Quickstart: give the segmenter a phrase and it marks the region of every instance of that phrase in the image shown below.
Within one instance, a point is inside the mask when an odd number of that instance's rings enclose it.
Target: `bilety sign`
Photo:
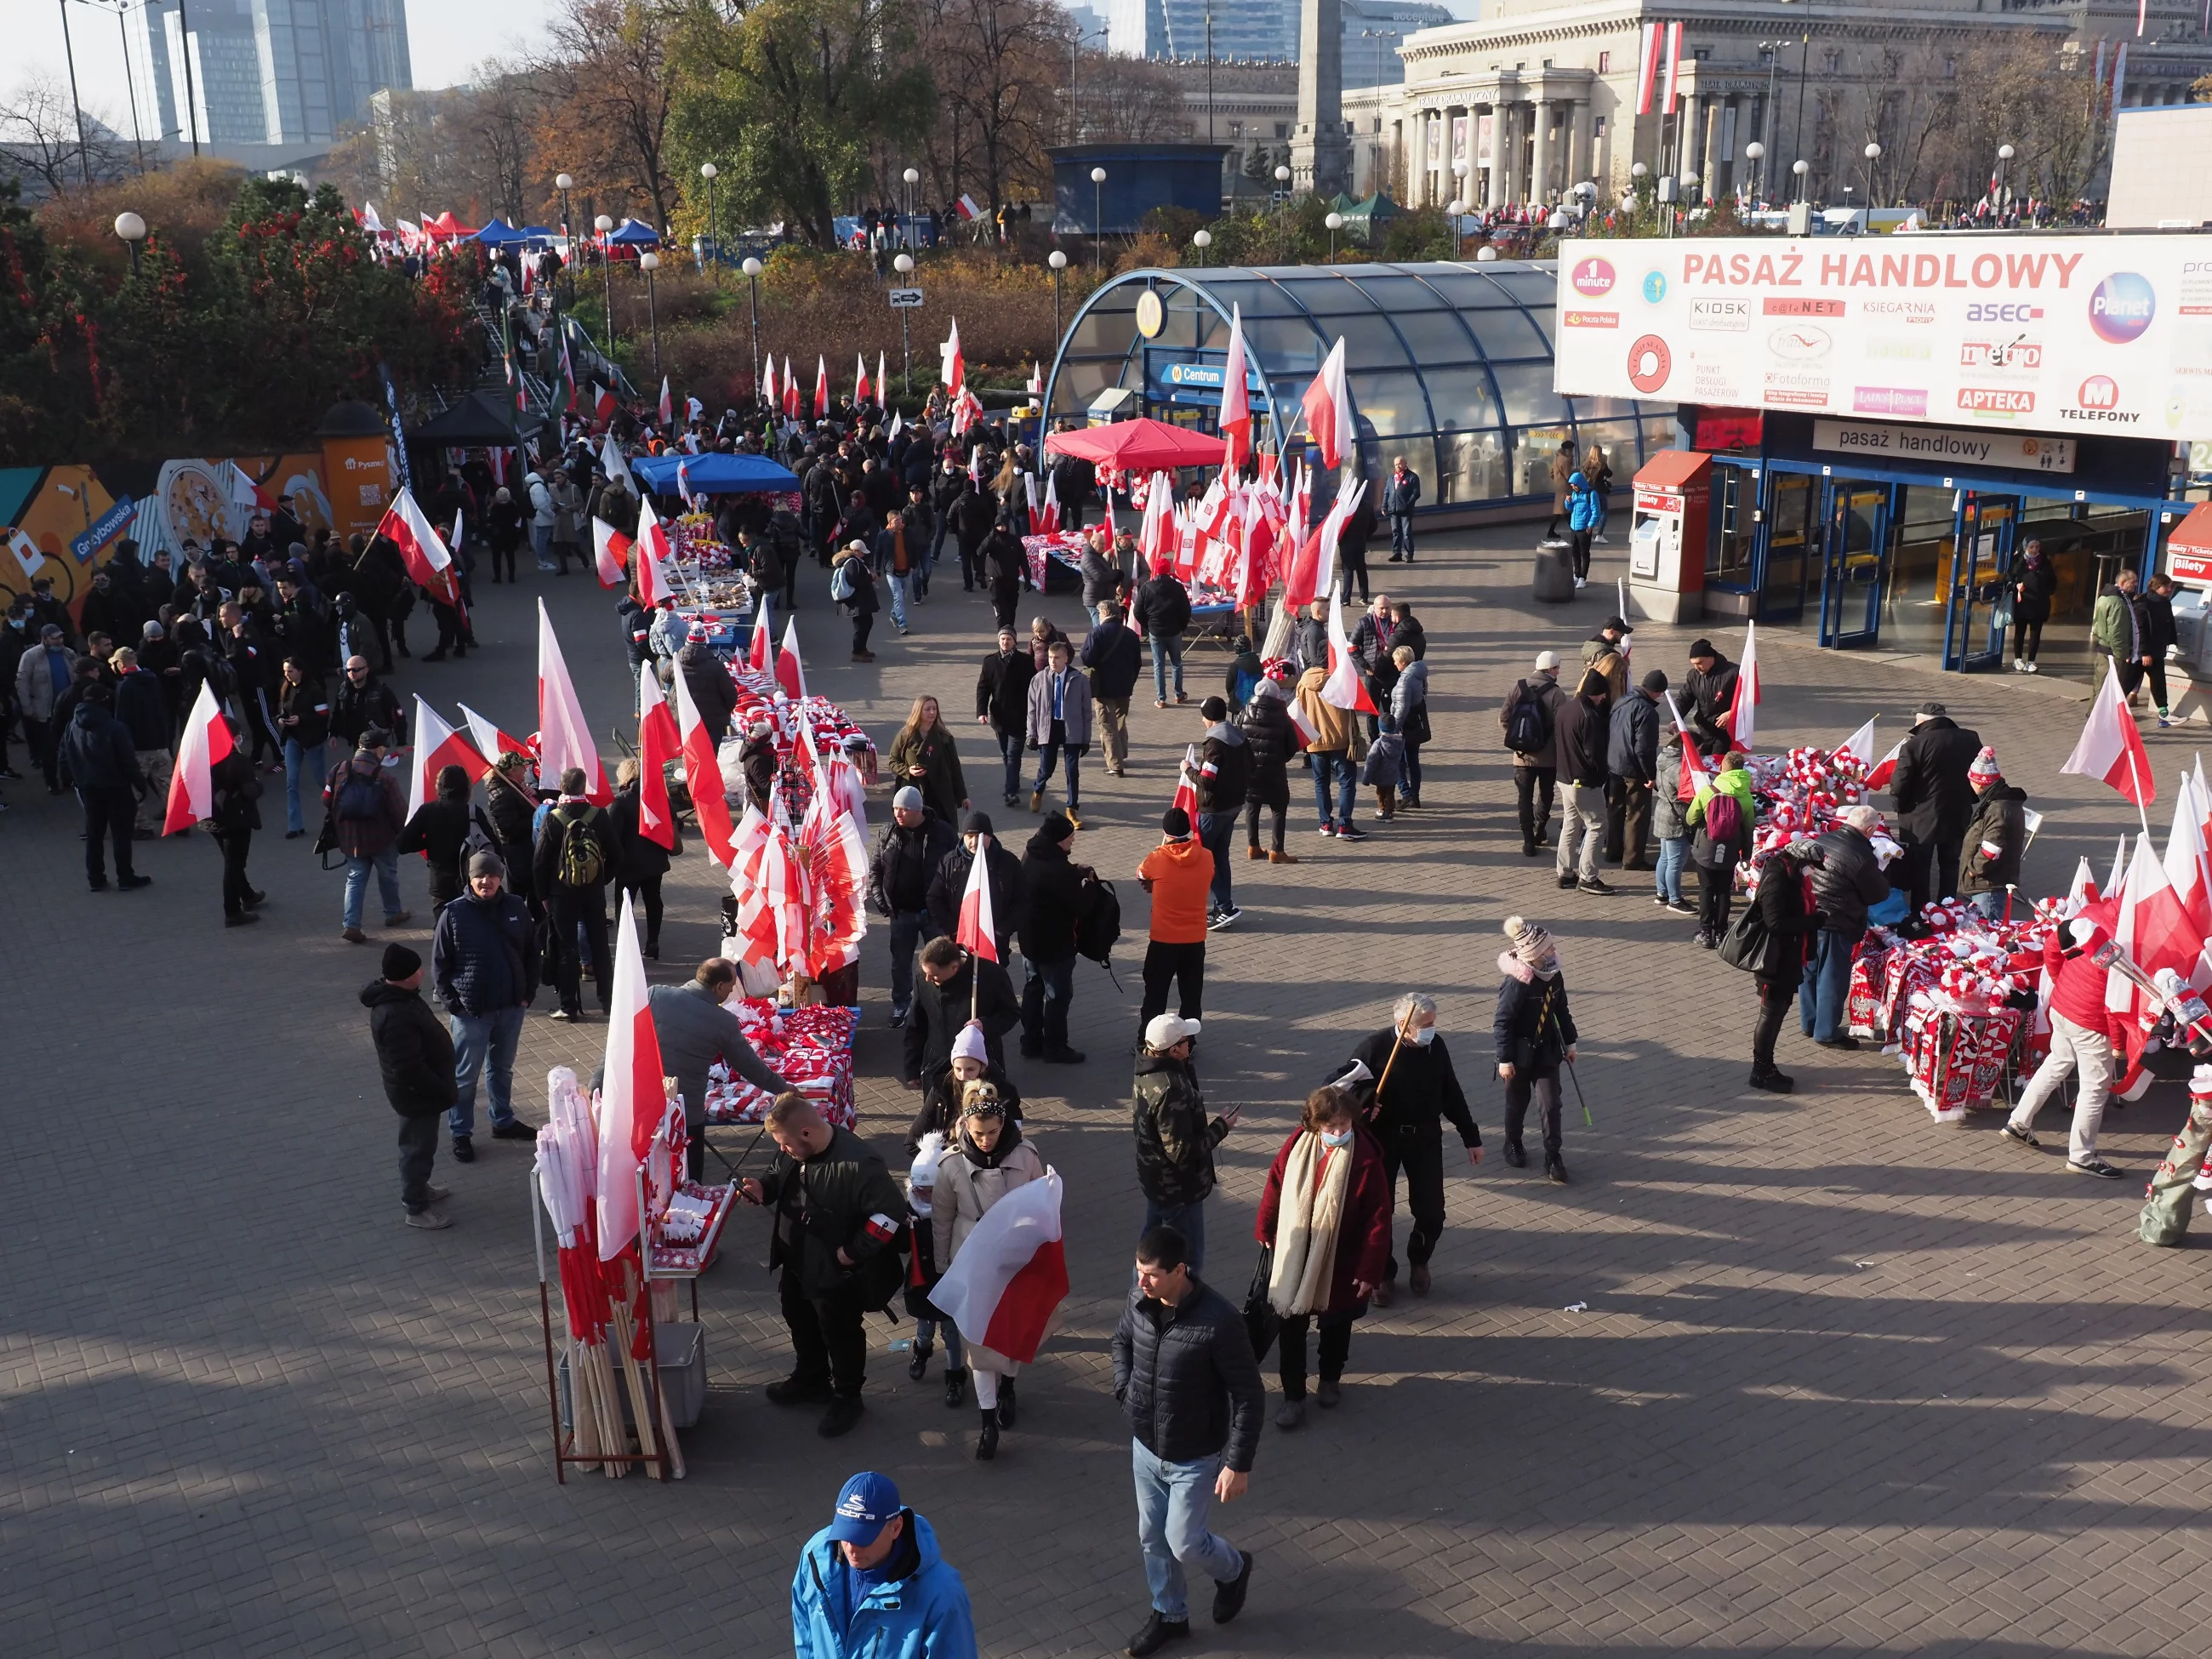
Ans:
[[[1555,388],[1563,393],[1862,416],[2018,432],[2107,433],[2166,441],[2212,439],[2212,236],[2045,237],[1935,233],[1895,236],[1874,244],[1843,239],[1715,238],[1668,241],[1571,240],[1562,243],[1555,344]]]

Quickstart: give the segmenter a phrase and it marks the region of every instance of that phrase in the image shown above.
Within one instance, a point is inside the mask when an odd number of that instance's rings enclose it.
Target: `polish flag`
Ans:
[[[986,835],[978,836],[967,885],[962,896],[956,929],[956,942],[978,957],[997,963],[1000,958],[995,936],[995,921],[988,876],[988,852],[994,838]]]
[[[2100,897],[2100,890],[2087,858],[2083,856],[2077,860],[2077,867],[2071,882],[2067,896],[2069,915],[2077,913],[2080,906],[2097,902]]]
[[[1036,361],[1033,360],[1031,371],[1025,384],[1025,392],[1031,396],[1042,395],[1043,385],[1041,366]]]
[[[2141,808],[2155,799],[2154,777],[2135,721],[2128,709],[2114,661],[2109,670],[2072,753],[2060,769],[2063,773],[2096,778]]]
[[[1062,1182],[1055,1170],[1048,1167],[1042,1179],[1026,1182],[998,1200],[967,1236],[954,1260],[930,1293],[930,1300],[959,1327],[972,1350],[999,1362],[1030,1363],[1057,1326],[1059,1310],[1070,1288],[1061,1232]]]
[[[1677,21],[1668,24],[1667,62],[1663,102],[1661,113],[1672,116],[1677,112],[1679,77],[1682,50],[1683,22]]]
[[[804,413],[800,392],[796,380],[791,361],[787,353],[784,362],[783,410],[787,417],[796,420]]]
[[[596,1188],[598,1255],[603,1262],[620,1255],[638,1236],[637,1174],[667,1109],[663,1060],[651,1012],[630,893],[625,889],[616,930],[614,974],[598,1119],[599,1138]]]
[[[1755,709],[1762,696],[1757,657],[1754,622],[1747,621],[1746,639],[1739,665],[1739,673],[1732,703],[1723,723],[1730,733],[1735,747],[1750,751],[1755,732]]]
[[[1870,770],[1875,762],[1874,748],[1875,717],[1869,720],[1840,745],[1832,751],[1832,758],[1839,758],[1846,753],[1856,755],[1864,767]]]
[[[1340,335],[1301,402],[1309,437],[1319,449],[1323,465],[1331,469],[1338,467],[1356,441],[1346,381],[1345,342]]]
[[[636,480],[616,441],[613,433],[610,430],[604,434],[600,447],[599,459],[601,470],[611,483],[618,480],[623,481],[634,490],[636,487]]]
[[[826,372],[826,359],[817,355],[817,376],[814,397],[814,413],[817,419],[826,418],[830,405],[830,392]]]
[[[163,835],[174,834],[213,814],[211,769],[232,755],[235,747],[234,737],[209,684],[204,681],[194,705],[185,722],[169,783]]]
[[[649,610],[676,596],[662,565],[668,545],[666,534],[652,507],[649,499],[640,497],[640,533],[633,547],[632,573],[639,602]]]
[[[1639,116],[1651,113],[1661,42],[1660,33],[1664,24],[1655,21],[1646,21],[1642,24],[1640,62],[1636,111]]]
[[[1670,690],[1662,694],[1680,738],[1682,751],[1677,799],[1683,801],[1693,800],[1698,789],[1709,779],[1703,757],[1674,699],[1674,693]]]
[[[417,692],[415,696],[415,749],[408,812],[410,819],[428,801],[434,799],[436,775],[447,764],[459,765],[469,773],[472,782],[480,781],[491,769],[478,749],[446,722]]]
[[[2176,799],[2173,817],[2162,863],[2191,935],[2200,945],[2185,976],[2196,985],[2212,975],[2203,957],[2202,943],[2212,934],[2212,859],[2209,859],[2203,826],[2206,812],[2194,778],[2185,772]]]
[[[696,816],[711,854],[727,870],[735,860],[732,828],[727,805],[726,791],[715,745],[696,708],[685,678],[679,672],[673,681],[680,744]]]
[[[1285,699],[1285,712],[1296,734],[1296,745],[1301,750],[1306,750],[1318,738],[1319,727],[1294,696]]]
[[[1056,494],[1056,476],[1048,472],[1046,477],[1042,496],[1039,496],[1036,475],[1027,476],[1027,489],[1030,501],[1032,533],[1042,535],[1056,533],[1060,527],[1060,507]]]
[[[775,356],[771,353],[767,359],[764,379],[759,389],[759,395],[772,408],[780,407]]]
[[[775,672],[778,684],[793,701],[802,701],[807,696],[796,629],[796,620],[794,616],[788,618],[781,643],[777,653]]]
[[[1178,769],[1176,787],[1171,800],[1171,809],[1180,808],[1187,814],[1192,825],[1195,827],[1200,811],[1195,781],[1200,763],[1196,746],[1187,744],[1186,754]]]
[[[492,762],[504,753],[515,753],[534,757],[537,743],[508,734],[490,720],[463,704],[457,704],[469,731],[471,741],[479,755]]]
[[[641,835],[672,851],[676,844],[675,822],[668,797],[665,767],[681,750],[681,739],[675,720],[668,708],[653,663],[640,665],[640,731],[639,734],[640,799],[639,827]]]
[[[879,349],[878,368],[873,385],[874,396],[879,407],[887,396],[887,377],[885,372],[885,357],[884,353]]]
[[[1870,791],[1888,787],[1900,758],[1903,741],[1903,738],[1871,767],[1865,780],[1865,788]]]
[[[769,670],[772,648],[772,637],[769,627],[770,604],[764,592],[757,603],[756,624],[748,643],[745,659],[748,667],[757,672],[766,672]]]
[[[1250,448],[1251,414],[1249,399],[1245,344],[1241,325],[1241,306],[1232,304],[1231,327],[1226,350],[1218,425],[1225,443],[1224,471],[1233,474]]]
[[[556,780],[569,767],[581,768],[586,779],[586,796],[594,804],[604,806],[612,803],[612,793],[575,692],[543,599],[538,603],[538,703],[541,777]]]
[[[592,523],[598,578],[603,588],[616,588],[624,585],[628,559],[633,544],[632,540],[595,515]]]
[[[2202,953],[2204,935],[2192,933],[2185,908],[2153,851],[2148,836],[2138,836],[2123,885],[2113,924],[2113,938],[2147,975],[2171,968],[2185,979]],[[2118,973],[2108,973],[2106,1004],[2108,1012],[2132,1014],[2142,1009],[2141,989]],[[2140,1043],[2140,1036],[2130,1033],[2130,1054]]]
[[[664,430],[672,423],[673,410],[671,387],[668,377],[665,375],[659,394],[658,410],[659,422]]]
[[[391,541],[399,552],[410,579],[442,602],[451,605],[459,604],[459,590],[453,571],[453,559],[442,538],[415,501],[410,489],[403,486],[379,523],[376,533]]]
[[[602,423],[611,422],[617,409],[617,400],[610,388],[595,384],[592,412],[593,419]]]
[[[1371,714],[1377,714],[1363,676],[1359,672],[1345,629],[1340,592],[1331,588],[1328,628],[1330,665],[1328,678],[1321,689],[1322,698],[1339,708]]]
[[[856,380],[853,402],[857,405],[866,405],[870,400],[870,382],[866,367],[864,355],[856,353]]]
[[[949,337],[940,348],[941,379],[948,392],[956,398],[964,390],[964,357],[962,349],[956,316],[951,319]]]

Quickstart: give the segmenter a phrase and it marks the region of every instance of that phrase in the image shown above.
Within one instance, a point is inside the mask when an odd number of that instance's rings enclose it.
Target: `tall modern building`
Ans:
[[[1300,58],[1301,0],[1111,0],[1109,24],[1112,52],[1157,59],[1199,60],[1208,56],[1207,17],[1212,13],[1212,55],[1217,62],[1234,60],[1291,62]],[[1419,30],[1449,26],[1459,20],[1452,10],[1431,0],[1342,0],[1343,84],[1348,87],[1399,83],[1405,75],[1397,49],[1402,39]]]
[[[410,88],[411,75],[404,0],[147,0],[125,18],[132,94],[141,131],[180,144],[197,136],[201,144],[294,144],[331,142],[342,126],[366,119],[370,95],[385,88]]]

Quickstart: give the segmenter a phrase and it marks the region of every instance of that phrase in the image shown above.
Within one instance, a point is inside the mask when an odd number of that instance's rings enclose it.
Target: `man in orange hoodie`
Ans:
[[[1136,876],[1152,899],[1148,946],[1144,963],[1140,1029],[1165,1010],[1170,981],[1179,984],[1179,1017],[1194,1022],[1200,1018],[1210,887],[1213,873],[1213,854],[1194,837],[1188,812],[1172,806],[1163,817],[1163,841],[1140,862]]]

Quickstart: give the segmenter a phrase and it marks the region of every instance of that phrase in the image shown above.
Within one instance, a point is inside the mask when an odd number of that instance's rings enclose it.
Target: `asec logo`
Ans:
[[[1648,303],[1656,305],[1662,301],[1667,292],[1668,284],[1664,275],[1656,270],[1646,273],[1642,284],[1642,295]]]
[[[2111,343],[2125,343],[2137,339],[2148,328],[2154,315],[2154,293],[2148,280],[2136,273],[2118,272],[2105,278],[2092,293],[2089,313],[2090,322],[2098,337]]]
[[[1602,258],[1592,257],[1578,262],[1573,269],[1571,281],[1576,290],[1586,296],[1601,297],[1610,292],[1616,284],[1616,274],[1613,267]]]
[[[2077,391],[2077,404],[2084,410],[2109,410],[2117,407],[2119,395],[2116,381],[2108,376],[2096,375],[2085,380]]]

